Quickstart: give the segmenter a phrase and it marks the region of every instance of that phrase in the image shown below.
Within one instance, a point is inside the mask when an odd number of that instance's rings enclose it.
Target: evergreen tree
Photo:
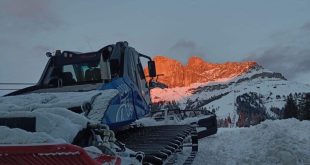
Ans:
[[[292,94],[290,94],[287,98],[286,104],[284,108],[283,117],[284,119],[291,118],[297,118],[298,116],[298,108],[294,99],[293,98]]]
[[[300,109],[301,119],[304,120],[310,120],[310,93],[306,93],[304,96],[303,101],[302,99]]]

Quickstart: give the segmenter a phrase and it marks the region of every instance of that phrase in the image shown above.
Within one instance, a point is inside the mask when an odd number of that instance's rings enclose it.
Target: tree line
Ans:
[[[283,119],[294,118],[301,120],[310,120],[310,93],[296,93],[294,94],[289,94],[291,95],[287,96],[286,103],[282,111],[283,112],[282,117]]]

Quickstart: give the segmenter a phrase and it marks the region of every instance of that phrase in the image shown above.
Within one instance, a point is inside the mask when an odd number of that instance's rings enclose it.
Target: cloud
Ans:
[[[52,1],[44,0],[4,0],[0,2],[0,15],[1,15],[0,19],[2,23],[3,29],[1,30],[9,30],[11,29],[15,31],[17,29],[25,31],[26,30],[34,30],[32,31],[41,30],[50,30],[60,26],[62,23],[61,19],[57,15],[57,11],[53,7]]]
[[[173,57],[181,57],[181,59],[180,59],[183,63],[187,62],[187,59],[191,56],[196,55],[194,56],[199,56],[204,58],[205,53],[202,52],[205,52],[203,48],[197,45],[194,41],[186,40],[178,40],[174,45],[170,47],[169,51],[173,54],[177,55]]]
[[[46,46],[43,46],[48,42],[43,39],[49,36],[48,34],[53,34],[55,30],[58,30],[63,24],[62,17],[59,16],[59,9],[55,1],[43,0],[0,0],[0,47],[1,53],[0,78],[0,82],[13,81],[19,81],[23,82],[28,81],[32,82],[38,78],[45,62],[46,58],[43,54],[50,48]]]
[[[244,60],[252,60],[256,61],[264,67],[270,69],[274,71],[284,73],[285,77],[291,80],[295,80],[299,77],[310,75],[310,38],[306,36],[310,36],[310,23],[308,22],[295,31],[287,32],[277,33],[278,38],[273,45],[261,51],[261,53],[257,53],[253,54]],[[309,27],[309,31],[305,30]],[[306,83],[310,83],[310,81]]]
[[[297,47],[287,46],[277,46],[268,49],[264,51],[261,55],[254,55],[248,58],[248,60],[253,60],[264,66],[264,67],[272,70],[275,71],[283,73],[288,79],[293,79],[299,75],[297,74],[300,74],[310,72],[310,49],[305,48],[303,49]]]

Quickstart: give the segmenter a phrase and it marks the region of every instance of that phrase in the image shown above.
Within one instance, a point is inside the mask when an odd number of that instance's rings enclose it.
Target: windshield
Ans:
[[[107,69],[104,65],[101,69],[99,61],[101,60],[97,60],[85,61],[87,60],[80,61],[76,61],[72,60],[72,63],[68,60],[61,64],[59,63],[49,65],[48,70],[45,74],[43,82],[44,85],[48,87],[55,87],[68,86],[84,84],[88,84],[99,83],[103,82],[102,77],[102,73],[106,74],[107,72],[106,71]]]
[[[60,55],[52,57],[47,65],[46,69],[43,73],[42,78],[39,83],[47,87],[56,87],[77,85],[82,84],[86,84],[101,83],[110,79],[121,77],[122,75],[123,66],[119,64],[122,62],[120,53],[113,53],[110,57],[110,53],[106,47],[97,52],[81,53],[64,52]],[[106,60],[110,61],[107,64]],[[99,62],[103,59],[102,63]]]
[[[98,62],[87,62],[89,63],[72,64],[64,65],[62,68],[62,77],[63,85],[78,84],[85,82],[98,82],[102,81],[101,75],[100,66]]]

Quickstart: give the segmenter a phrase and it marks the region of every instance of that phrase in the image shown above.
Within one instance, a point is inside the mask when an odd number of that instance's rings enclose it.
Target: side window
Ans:
[[[84,79],[81,81],[92,82],[101,80],[101,72],[100,67],[98,62],[98,64],[94,63],[86,63],[82,65],[81,66],[81,70],[83,71],[81,71],[84,75]]]
[[[61,76],[63,83],[63,85],[70,85],[75,84],[77,79],[76,74],[74,70],[73,65],[64,65],[63,67],[63,71]]]
[[[67,75],[71,74],[70,76],[70,78],[72,74],[72,78],[75,80],[77,79],[76,76],[74,69],[72,65],[64,65],[63,68],[63,74],[67,74]]]

